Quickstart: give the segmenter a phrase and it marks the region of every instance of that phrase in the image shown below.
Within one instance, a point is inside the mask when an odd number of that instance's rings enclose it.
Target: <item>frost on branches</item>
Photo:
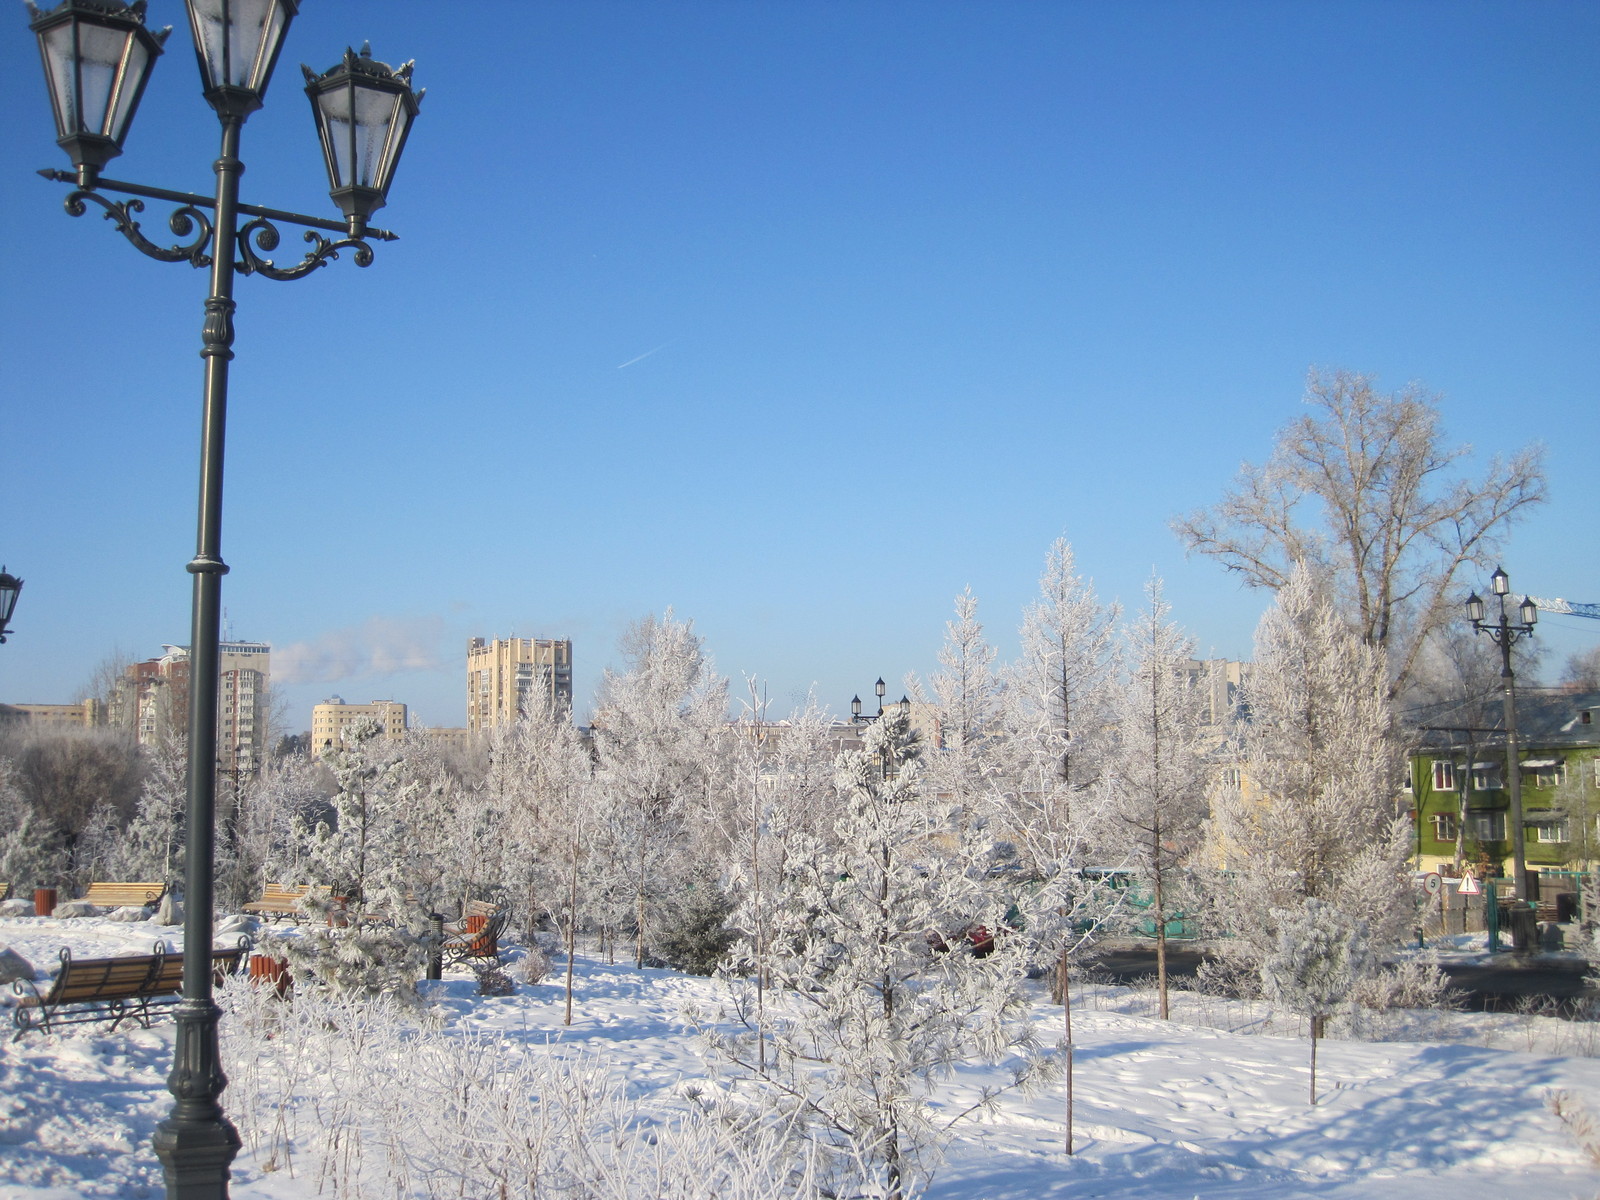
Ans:
[[[1327,1018],[1342,1007],[1358,983],[1372,972],[1374,966],[1365,923],[1316,898],[1307,898],[1297,907],[1278,910],[1274,915],[1278,928],[1277,949],[1263,961],[1261,969],[1263,988],[1266,997],[1311,1020],[1310,1104],[1316,1104],[1316,1068],[1317,1040],[1322,1036]]]
[[[1307,896],[1324,900],[1366,923],[1378,945],[1394,944],[1411,923],[1412,905],[1407,866],[1412,825],[1397,803],[1400,758],[1392,732],[1385,658],[1348,627],[1309,571],[1296,571],[1258,627],[1254,671],[1245,694],[1250,718],[1241,725],[1244,787],[1215,788],[1210,832],[1214,857],[1226,866],[1217,879],[1221,923],[1237,936],[1228,941],[1229,952],[1247,962],[1258,962],[1276,944],[1277,910],[1296,907]]]
[[[734,953],[768,981],[767,1001],[759,1017],[753,1003],[754,980],[731,978],[738,1032],[712,1031],[707,1038],[714,1054],[744,1072],[759,1104],[829,1147],[842,1186],[866,1169],[887,1198],[911,1195],[932,1170],[931,1155],[947,1126],[986,1107],[1000,1091],[1030,1083],[1050,1063],[1032,1039],[1022,989],[1027,953],[1023,937],[1007,929],[1013,900],[986,879],[990,859],[917,793],[917,737],[900,706],[890,706],[866,733],[862,750],[840,756],[837,771],[843,809],[826,837],[800,830],[773,830],[787,842],[762,917],[765,945],[742,944]],[[979,1059],[1010,1062],[1013,1076],[1006,1088],[987,1090],[969,1110],[936,1121],[924,1102],[935,1083],[963,1063]],[[758,922],[742,913],[735,922],[748,930]]]
[[[325,758],[337,784],[331,820],[318,821],[313,839],[290,882],[312,886],[300,903],[309,916],[325,918],[326,924],[304,923],[295,935],[268,934],[263,940],[267,952],[288,960],[297,986],[373,996],[387,993],[409,1001],[425,966],[431,927],[415,892],[416,881],[426,874],[421,859],[430,840],[427,831],[411,819],[416,782],[404,779],[404,763],[383,744],[377,722],[365,721],[351,728],[343,745]]]

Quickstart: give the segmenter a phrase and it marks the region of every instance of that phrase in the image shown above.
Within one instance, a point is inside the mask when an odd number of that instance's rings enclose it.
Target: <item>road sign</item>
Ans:
[[[1441,876],[1437,873],[1427,873],[1423,879],[1423,890],[1431,896],[1440,894],[1443,885]]]
[[[1475,876],[1469,875],[1462,878],[1457,894],[1464,895],[1476,895],[1480,894],[1481,890]]]

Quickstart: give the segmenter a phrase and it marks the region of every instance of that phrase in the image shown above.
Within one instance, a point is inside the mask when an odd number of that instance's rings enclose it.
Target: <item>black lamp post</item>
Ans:
[[[171,29],[154,34],[145,27],[145,0],[67,0],[46,13],[29,4],[54,111],[58,140],[75,171],[44,170],[42,176],[75,185],[64,202],[69,215],[82,216],[91,201],[137,249],[158,260],[211,268],[201,336],[204,374],[197,550],[187,569],[194,576],[190,658],[184,972],[173,1069],[167,1083],[176,1103],[153,1138],[171,1200],[216,1200],[227,1195],[229,1167],[241,1140],[219,1105],[226,1081],[219,1063],[216,1008],[211,991],[216,733],[222,562],[220,540],[227,385],[232,352],[235,274],[259,274],[278,281],[303,278],[349,249],[356,264],[365,268],[374,256],[367,239],[392,240],[395,235],[365,226],[367,217],[383,203],[421,95],[410,88],[410,63],[396,70],[352,52],[324,75],[305,71],[334,199],[346,219],[336,221],[240,203],[240,131],[249,114],[260,108],[289,26],[297,11],[297,0],[185,0],[205,97],[222,124],[214,197],[104,179],[99,171],[120,152],[152,67]],[[185,243],[163,247],[145,237],[136,218],[145,206],[140,197],[176,203],[167,227]],[[275,221],[300,226],[310,247],[298,264],[281,267],[264,256],[280,244]],[[135,197],[118,202],[103,197],[102,190]]]
[[[6,634],[24,581],[10,574],[0,564],[0,644],[5,644]]]
[[[1513,859],[1514,884],[1518,900],[1526,902],[1529,898],[1526,861],[1515,701],[1515,678],[1511,663],[1511,650],[1517,640],[1532,636],[1537,618],[1537,607],[1531,598],[1525,596],[1518,609],[1518,622],[1512,622],[1507,614],[1506,597],[1509,592],[1509,577],[1498,567],[1491,578],[1492,593],[1498,598],[1498,619],[1485,623],[1485,602],[1474,592],[1465,603],[1466,614],[1476,633],[1487,633],[1496,643],[1501,651],[1504,718],[1506,734],[1506,775],[1509,792]]]

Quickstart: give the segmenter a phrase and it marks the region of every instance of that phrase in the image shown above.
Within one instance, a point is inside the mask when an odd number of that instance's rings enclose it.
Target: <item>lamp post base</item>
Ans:
[[[228,1200],[229,1166],[241,1147],[241,1136],[225,1116],[218,1100],[227,1083],[221,1070],[217,1045],[217,1019],[221,1011],[210,1001],[184,999],[176,1009],[177,1032],[174,1069],[167,1082],[176,1102],[169,1116],[157,1127],[152,1142],[165,1174],[167,1200]],[[195,940],[207,944],[210,937]]]
[[[155,1151],[162,1164],[165,1179],[167,1200],[227,1200],[230,1174],[229,1168],[242,1143],[236,1128],[219,1112],[214,1120],[198,1123],[185,1122],[181,1125],[172,1117],[158,1126],[153,1139]]]

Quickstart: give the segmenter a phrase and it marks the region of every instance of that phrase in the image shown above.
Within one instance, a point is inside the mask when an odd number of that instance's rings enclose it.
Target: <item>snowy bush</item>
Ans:
[[[1311,1020],[1311,1104],[1316,1103],[1316,1047],[1328,1017],[1342,1008],[1360,980],[1371,972],[1373,965],[1365,923],[1318,899],[1306,898],[1298,908],[1278,910],[1272,914],[1278,929],[1278,948],[1263,961],[1261,970],[1263,989],[1268,998]]]
[[[737,924],[770,931],[763,947],[746,941],[735,952],[735,961],[749,963],[757,978],[728,978],[739,1025],[732,1031],[702,1022],[710,1052],[745,1075],[750,1101],[787,1127],[804,1130],[824,1148],[829,1186],[864,1186],[891,1200],[913,1193],[932,1171],[934,1154],[948,1126],[989,1107],[999,1092],[1043,1078],[1048,1061],[1035,1044],[1022,988],[1029,948],[1021,936],[1003,936],[1010,899],[986,885],[986,845],[960,836],[915,790],[916,735],[897,706],[868,729],[862,751],[841,757],[839,777],[848,800],[828,842],[804,831],[791,834],[764,913],[742,912]],[[925,1102],[937,1081],[975,1060],[1010,1062],[1010,1083],[980,1090],[971,1106],[937,1119]],[[980,925],[997,932],[992,953],[978,958],[963,932]],[[757,993],[757,979],[766,979],[771,999]]]
[[[224,1068],[230,1080],[228,1108],[243,1137],[243,1153],[262,1170],[293,1172],[331,1200],[485,1198],[500,1200],[698,1200],[822,1200],[809,1150],[733,1107],[686,1095],[648,1106],[627,1099],[626,1078],[580,1052],[562,1060],[542,1048],[444,1028],[395,1006],[392,999],[298,993],[292,1005],[275,1001],[271,990],[240,981],[222,988]]]

